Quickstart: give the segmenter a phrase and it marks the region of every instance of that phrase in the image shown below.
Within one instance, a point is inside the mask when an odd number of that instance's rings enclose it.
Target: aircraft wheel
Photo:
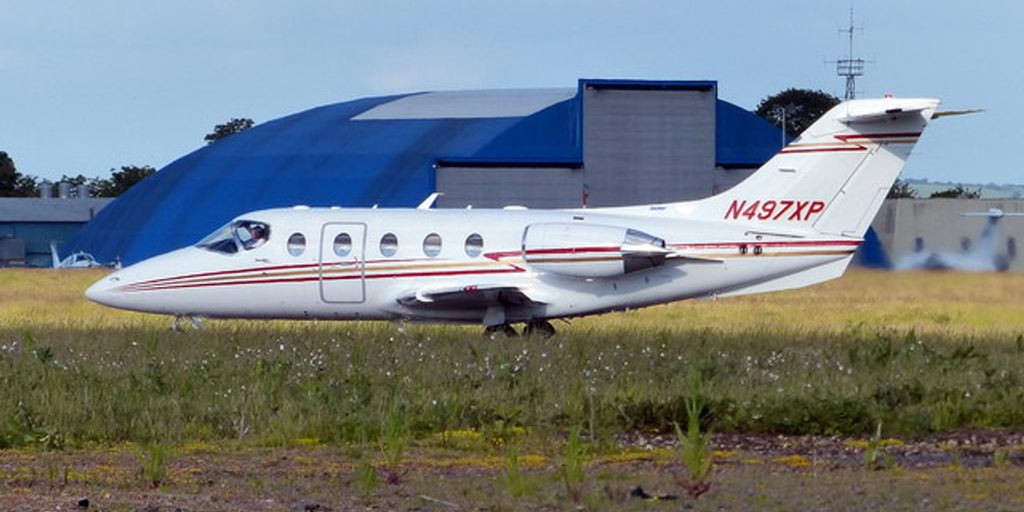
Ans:
[[[549,338],[555,335],[556,331],[552,324],[545,320],[533,320],[535,321],[528,322],[525,327],[523,332],[524,336],[537,336],[543,338]]]
[[[499,336],[509,337],[510,338],[519,336],[519,334],[514,327],[509,324],[508,323],[485,327],[484,336],[493,339]]]

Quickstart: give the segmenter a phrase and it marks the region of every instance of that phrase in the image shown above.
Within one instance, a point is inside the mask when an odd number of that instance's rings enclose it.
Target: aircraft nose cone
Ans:
[[[120,279],[115,271],[115,273],[103,278],[90,286],[85,293],[86,298],[96,303],[108,306],[115,306],[115,297],[119,294],[115,289],[119,284]]]

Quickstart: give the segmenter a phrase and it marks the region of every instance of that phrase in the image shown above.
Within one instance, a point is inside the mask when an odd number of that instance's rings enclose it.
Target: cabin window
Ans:
[[[915,237],[914,248],[914,252],[922,252],[924,249],[924,241],[922,237]]]
[[[398,249],[398,240],[395,234],[391,233],[387,233],[381,238],[380,245],[380,252],[383,256],[388,257],[395,255]]]
[[[425,237],[423,244],[423,251],[427,256],[432,258],[437,256],[440,254],[442,247],[442,238],[436,233],[431,233]]]
[[[468,256],[473,257],[477,257],[482,253],[484,241],[480,234],[474,233],[467,237],[465,244],[465,251]]]
[[[295,256],[299,256],[304,253],[306,245],[306,240],[303,234],[299,233],[294,233],[289,238],[287,242],[287,249],[290,255]]]
[[[344,257],[350,254],[352,247],[352,241],[351,236],[347,233],[340,233],[334,238],[333,249],[335,254],[340,257]]]

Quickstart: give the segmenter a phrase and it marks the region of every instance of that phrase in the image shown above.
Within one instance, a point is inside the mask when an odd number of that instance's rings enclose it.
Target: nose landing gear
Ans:
[[[195,330],[203,330],[203,322],[201,317],[193,315],[175,315],[170,331],[181,332],[183,329],[181,325],[183,321],[187,319]]]

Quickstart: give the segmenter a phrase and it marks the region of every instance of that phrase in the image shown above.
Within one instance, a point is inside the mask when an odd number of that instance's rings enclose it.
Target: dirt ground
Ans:
[[[510,484],[504,452],[485,453],[413,447],[402,461],[397,484],[387,484],[382,458],[375,448],[359,449],[320,446],[232,450],[197,444],[174,449],[166,465],[166,476],[156,485],[145,477],[137,453],[128,447],[88,450],[38,451],[0,451],[0,510],[27,511],[137,510],[144,511],[255,510],[335,511],[352,510],[680,510],[1024,510],[1024,434],[999,431],[974,431],[910,442],[894,439],[875,440],[879,455],[871,465],[863,460],[870,441],[820,437],[718,435],[713,438],[715,464],[710,491],[696,499],[687,496],[677,481],[683,470],[675,461],[669,436],[636,435],[620,438],[624,450],[589,457],[580,501],[568,498],[558,449],[520,454],[521,480]],[[359,471],[365,460],[377,467],[372,478]]]

